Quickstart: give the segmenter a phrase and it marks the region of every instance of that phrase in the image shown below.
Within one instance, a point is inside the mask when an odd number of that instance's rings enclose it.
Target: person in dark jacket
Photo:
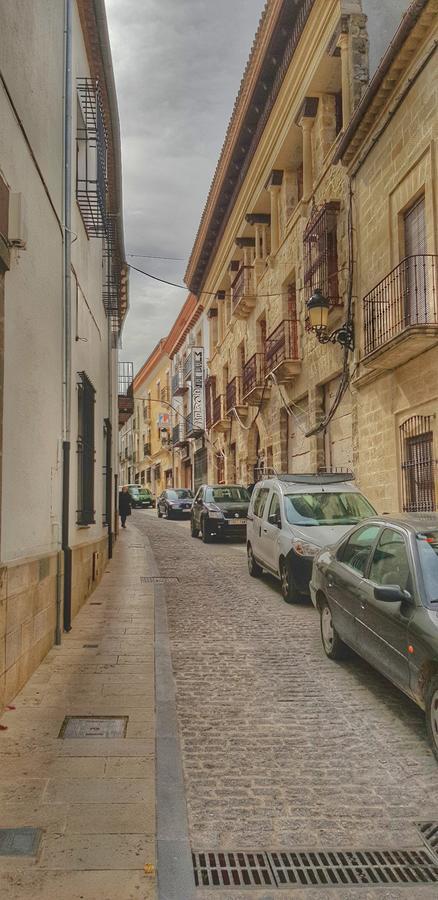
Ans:
[[[126,526],[126,518],[131,515],[131,499],[128,491],[128,487],[124,486],[119,494],[119,512],[121,520],[122,527],[125,528]]]

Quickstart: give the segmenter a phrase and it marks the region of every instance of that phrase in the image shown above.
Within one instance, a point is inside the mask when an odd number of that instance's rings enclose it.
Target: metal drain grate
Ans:
[[[154,583],[158,584],[170,582],[178,582],[179,578],[175,576],[140,576],[140,581],[143,583]]]
[[[195,882],[197,887],[237,888],[274,886],[278,888],[295,886],[301,888],[379,885],[399,885],[438,884],[438,864],[427,850],[366,851],[252,852],[192,852]]]
[[[99,606],[102,605],[102,602],[90,602],[90,606],[91,605]]]
[[[254,887],[277,886],[268,864],[266,854],[262,852],[258,853],[236,852],[238,853],[193,852],[193,859],[194,873],[196,886],[229,887]]]
[[[421,884],[438,883],[438,866],[427,851],[420,849],[404,851],[355,851],[303,852],[291,853],[281,852],[268,854],[269,861],[279,886],[292,886],[311,887],[322,886],[329,887],[370,885]]]
[[[438,855],[438,822],[430,822],[426,823],[419,823],[418,827],[422,838],[426,845],[434,852]]]
[[[0,856],[35,856],[37,855],[42,835],[42,830],[38,828],[26,827],[19,828],[0,828]]]
[[[119,717],[99,716],[95,717],[91,716],[79,717],[67,716],[64,720],[58,737],[63,739],[98,738],[125,738],[128,722],[128,716]]]
[[[88,643],[83,645],[83,648],[98,648],[99,645],[98,644]]]

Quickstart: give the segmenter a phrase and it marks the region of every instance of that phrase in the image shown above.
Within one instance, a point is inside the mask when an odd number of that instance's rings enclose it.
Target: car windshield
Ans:
[[[290,524],[311,526],[348,525],[353,525],[365,518],[375,515],[375,510],[360,493],[348,492],[342,493],[326,492],[324,493],[300,494],[285,494],[285,512],[287,520]]]
[[[193,498],[193,494],[190,490],[186,489],[176,489],[174,490],[167,490],[167,495],[168,499],[189,499]]]
[[[129,492],[134,495],[137,496],[139,495],[139,488],[137,487],[129,487]]]
[[[224,502],[248,502],[249,504],[250,498],[248,492],[244,487],[232,485],[229,486],[225,485],[207,489],[206,496],[207,501]]]
[[[438,603],[438,530],[433,531],[429,531],[423,534],[417,534],[417,538],[421,569],[423,577],[427,599],[429,603]]]

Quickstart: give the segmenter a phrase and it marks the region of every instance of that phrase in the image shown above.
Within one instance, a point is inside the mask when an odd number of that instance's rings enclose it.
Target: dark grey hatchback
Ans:
[[[210,542],[214,536],[236,535],[244,538],[246,534],[247,517],[250,497],[245,487],[237,485],[224,485],[203,485],[199,487],[194,499],[191,514],[191,531],[192,537],[197,537],[200,531],[203,542]]]
[[[368,519],[352,530],[333,547],[325,548],[315,557],[310,587],[312,600],[320,613],[322,643],[327,656],[332,659],[341,659],[347,646],[352,648],[417,703],[425,711],[427,728],[434,754],[438,758],[438,516],[426,514]]]

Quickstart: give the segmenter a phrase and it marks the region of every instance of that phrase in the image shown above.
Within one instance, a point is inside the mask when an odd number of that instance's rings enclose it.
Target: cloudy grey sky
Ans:
[[[127,253],[155,256],[182,257],[182,261],[147,259],[128,257],[128,262],[157,276],[181,283],[243,72],[265,0],[106,0],[121,123],[124,182],[125,242]],[[130,282],[130,312],[124,329],[122,359],[133,360],[137,370],[160,338],[166,335],[187,296],[184,291],[166,287],[131,271]]]

